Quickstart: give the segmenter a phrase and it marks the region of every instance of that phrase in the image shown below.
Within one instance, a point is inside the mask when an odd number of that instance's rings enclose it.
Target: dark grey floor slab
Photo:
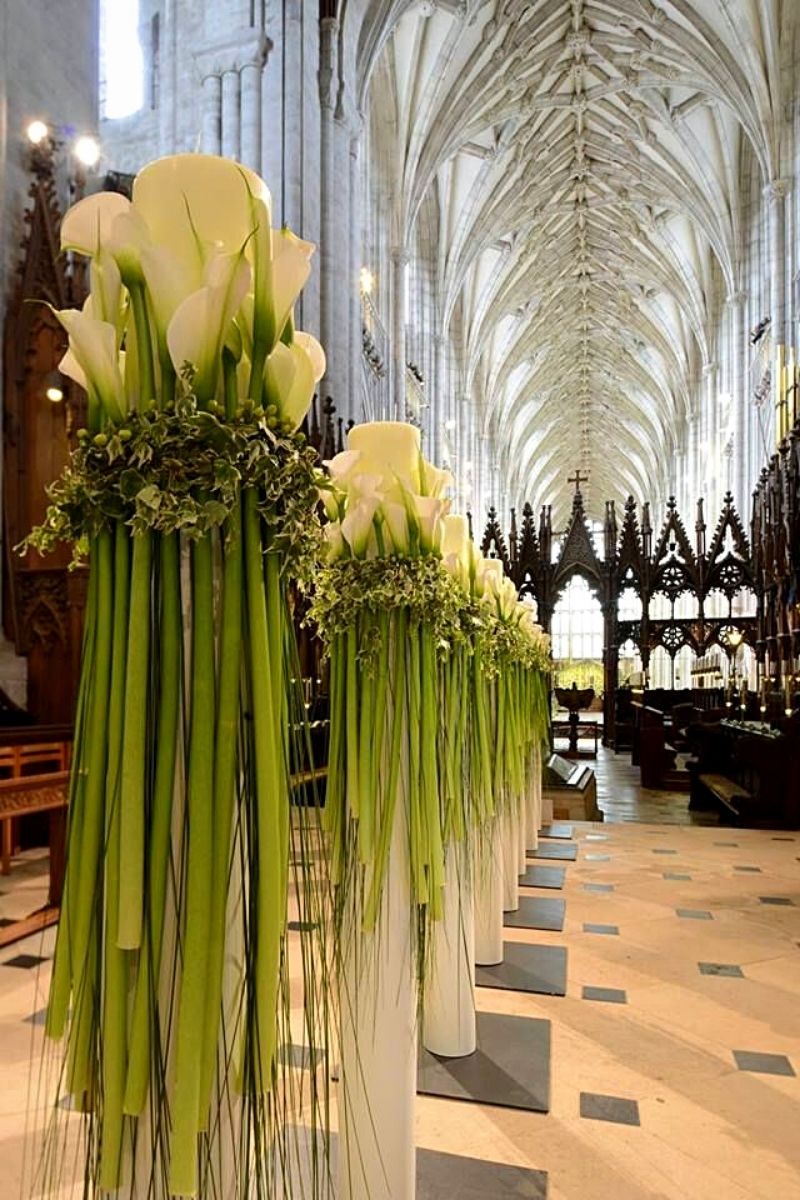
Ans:
[[[570,824],[554,823],[543,827],[540,831],[540,836],[545,838],[562,839],[572,839],[574,832],[574,826]]]
[[[634,1100],[593,1093],[580,1093],[580,1115],[585,1118],[635,1126],[640,1126],[638,1103]]]
[[[591,923],[583,923],[583,931],[589,933],[601,935],[619,936],[619,927],[613,924]]]
[[[526,851],[528,857],[536,859],[543,859],[567,861],[573,861],[577,859],[577,847],[574,843],[564,844],[543,842],[535,849]]]
[[[601,894],[602,893],[613,893],[616,885],[604,883],[584,883],[582,886],[583,890],[588,892]]]
[[[465,1059],[436,1057],[420,1047],[418,1086],[419,1093],[485,1104],[548,1113],[550,1102],[550,1021],[486,1012],[478,1012],[477,1017],[477,1050]]]
[[[453,1155],[435,1151],[419,1149],[417,1153],[417,1197],[421,1200],[547,1200],[547,1172]]]
[[[597,986],[584,986],[582,990],[582,998],[586,1000],[613,1003],[627,1004],[626,990]]]
[[[416,1192],[417,1200],[548,1200],[548,1175],[543,1171],[426,1149],[418,1148],[416,1152],[417,1183]],[[291,1173],[292,1189],[278,1190],[275,1200],[289,1200],[288,1194],[309,1196],[313,1190],[310,1177],[312,1160],[316,1160],[318,1171],[322,1174],[329,1169],[331,1179],[336,1180],[338,1152],[338,1138],[335,1133],[330,1136],[329,1159],[325,1160],[322,1146],[318,1143],[316,1153],[312,1149],[311,1131],[302,1127],[297,1129],[289,1145],[293,1161]]]
[[[496,966],[476,967],[475,980],[477,986],[547,995],[566,996],[567,952],[564,947],[531,944],[505,941],[503,945],[504,961]]]
[[[663,855],[676,855],[678,850],[667,848],[657,848],[652,850],[652,854]]]
[[[684,919],[707,920],[713,919],[711,911],[705,910],[696,910],[684,908],[677,908],[676,911],[677,916]]]
[[[759,1073],[786,1076],[795,1076],[795,1072],[788,1057],[779,1054],[734,1050],[733,1054],[738,1070]]]
[[[733,964],[701,962],[698,965],[700,973],[704,975],[737,978],[744,978],[743,972],[740,966]]]
[[[745,873],[762,873],[762,869],[758,866],[742,865],[734,865],[734,871]]]
[[[562,932],[564,926],[565,912],[565,900],[557,898],[521,896],[518,910],[504,913],[503,922],[505,927]]]
[[[534,865],[528,867],[524,874],[519,876],[519,884],[523,887],[536,887],[556,889],[560,889],[564,887],[565,868],[559,868]]]
[[[22,953],[4,961],[0,965],[10,967],[29,969],[36,967],[47,960],[48,958],[24,953]]]
[[[764,896],[759,898],[759,902],[766,905],[789,906],[793,906],[794,902],[790,897],[782,896]]]
[[[691,881],[692,877],[690,874],[677,873],[673,872],[667,872],[662,875],[665,880],[678,881]]]

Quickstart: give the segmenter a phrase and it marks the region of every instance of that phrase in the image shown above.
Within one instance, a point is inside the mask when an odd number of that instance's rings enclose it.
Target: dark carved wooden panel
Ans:
[[[78,264],[68,263],[59,251],[60,212],[54,183],[52,159],[40,150],[33,160],[34,173],[17,285],[8,307],[4,331],[4,534],[3,591],[4,633],[28,660],[27,709],[38,723],[69,723],[72,717],[79,667],[82,615],[85,596],[85,570],[69,571],[71,549],[62,546],[44,559],[33,550],[20,557],[15,548],[46,512],[46,487],[60,474],[68,458],[72,433],[82,421],[84,399],[77,386],[56,371],[66,346],[66,336],[49,307],[80,306],[84,296],[84,273]],[[47,397],[47,390],[56,385],[63,397],[57,403]]]

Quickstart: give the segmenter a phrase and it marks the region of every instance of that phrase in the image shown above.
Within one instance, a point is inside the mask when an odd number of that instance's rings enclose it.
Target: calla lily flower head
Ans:
[[[384,477],[389,485],[399,483],[413,493],[421,494],[419,468],[421,457],[420,432],[415,426],[402,422],[372,422],[354,426],[348,433],[347,444],[348,450],[362,453],[360,469],[367,473]]]

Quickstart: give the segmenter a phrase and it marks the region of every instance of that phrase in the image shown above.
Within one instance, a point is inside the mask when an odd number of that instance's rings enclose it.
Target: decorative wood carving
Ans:
[[[66,347],[66,336],[48,305],[58,308],[82,305],[86,287],[83,265],[60,254],[59,230],[61,218],[51,154],[39,149],[32,154],[33,173],[17,285],[8,307],[4,331],[4,537],[3,590],[4,632],[19,653],[28,656],[28,710],[38,723],[71,722],[77,684],[86,572],[69,570],[71,551],[66,545],[44,559],[33,550],[20,557],[14,548],[44,515],[47,503],[46,488],[61,472],[69,454],[72,433],[82,423],[84,398],[78,387],[56,370]],[[54,403],[45,393],[56,382],[64,399]]]
[[[653,651],[661,645],[672,658],[686,645],[701,656],[716,644],[727,650],[729,632],[735,628],[750,647],[757,647],[760,610],[746,615],[733,615],[734,598],[753,595],[753,608],[757,605],[758,592],[753,555],[731,495],[727,494],[708,551],[706,547],[706,526],[702,502],[697,505],[694,548],[672,498],[654,549],[649,505],[643,505],[640,520],[634,498],[628,498],[620,530],[613,502],[606,504],[603,556],[596,549],[586,518],[579,481],[576,486],[572,512],[557,557],[553,558],[550,507],[542,507],[537,539],[530,507],[525,505],[521,537],[514,516],[507,546],[496,511],[490,508],[482,543],[482,552],[501,559],[505,569],[520,591],[533,595],[537,601],[539,621],[549,632],[558,595],[576,573],[585,579],[601,603],[604,619],[605,739],[613,740],[614,710],[620,647],[630,640],[638,649],[646,668]],[[635,620],[618,619],[620,594],[631,587],[642,600],[642,617]],[[711,592],[721,592],[728,600],[728,614],[721,618],[706,617],[706,602]],[[650,615],[651,600],[659,593],[669,601],[672,615],[657,620]],[[675,616],[676,601],[687,594],[694,598],[696,611],[690,619]],[[776,602],[769,611],[778,612]]]

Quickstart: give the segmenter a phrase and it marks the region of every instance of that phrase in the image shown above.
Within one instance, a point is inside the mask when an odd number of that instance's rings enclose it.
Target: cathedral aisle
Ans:
[[[547,1171],[549,1200],[783,1200],[800,1195],[800,1027],[800,833],[622,823],[573,826],[578,860],[565,863],[566,922],[562,932],[506,930],[506,940],[567,948],[569,964],[566,996],[534,996],[488,988],[477,990],[480,1010],[547,1019],[552,1025],[551,1111],[544,1115],[419,1096],[416,1138],[420,1147]],[[53,944],[53,931],[0,950],[0,1053],[4,1066],[0,1122],[3,1198],[18,1195],[28,1108],[40,1071],[41,1026]],[[15,903],[13,874],[0,894],[0,922]],[[16,876],[27,889],[35,886],[34,867]],[[307,1069],[308,1053],[294,1053],[299,1069]],[[526,895],[554,896],[531,888]]]

